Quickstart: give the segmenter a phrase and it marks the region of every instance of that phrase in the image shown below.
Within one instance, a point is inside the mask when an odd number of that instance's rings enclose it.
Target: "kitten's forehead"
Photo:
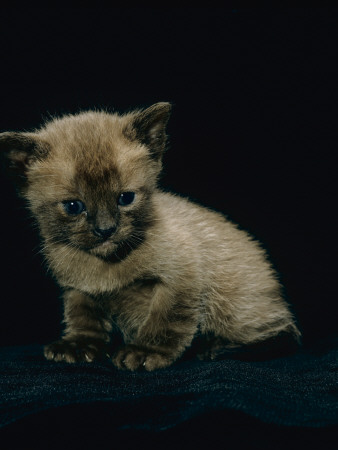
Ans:
[[[96,157],[92,159],[79,158],[74,165],[74,179],[76,183],[83,191],[90,189],[91,191],[112,189],[117,190],[121,183],[119,171],[115,162],[114,159]]]
[[[142,184],[146,176],[141,167],[147,166],[143,163],[148,160],[148,154],[146,150],[139,142],[132,141],[124,135],[124,130],[130,119],[126,116],[120,116],[97,112],[88,112],[75,116],[70,116],[50,122],[41,132],[42,137],[50,143],[50,152],[47,165],[67,183],[80,184],[83,188],[94,187],[98,184],[102,187],[106,185],[116,189],[122,186],[127,186],[132,178],[136,184]]]
[[[50,143],[54,153],[57,153],[59,157],[63,156],[68,159],[79,160],[87,160],[92,163],[102,162],[117,155],[121,150],[121,147],[129,147],[131,142],[125,137],[124,130],[128,122],[126,117],[100,112],[87,112],[74,116],[68,116],[49,122],[41,132],[42,137]]]

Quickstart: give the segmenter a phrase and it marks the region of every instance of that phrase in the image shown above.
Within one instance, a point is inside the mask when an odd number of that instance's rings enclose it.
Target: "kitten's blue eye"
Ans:
[[[118,200],[119,205],[124,206],[130,205],[134,200],[135,198],[135,193],[133,192],[125,192],[121,194]]]
[[[85,209],[85,207],[84,203],[78,200],[73,200],[69,201],[64,201],[63,204],[65,210],[68,214],[73,215],[78,215],[82,213]]]

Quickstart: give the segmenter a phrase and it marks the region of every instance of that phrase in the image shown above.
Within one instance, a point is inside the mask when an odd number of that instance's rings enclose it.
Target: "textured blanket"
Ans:
[[[273,438],[274,448],[281,448],[292,443],[298,446],[302,439],[317,440],[327,448],[337,443],[338,405],[338,339],[333,339],[317,350],[302,350],[292,355],[264,361],[245,361],[230,359],[213,362],[203,362],[193,359],[178,362],[170,368],[149,373],[118,371],[109,361],[103,362],[72,364],[47,362],[42,356],[42,347],[38,345],[7,347],[0,349],[0,421],[2,429],[0,442],[9,446],[0,448],[40,448],[52,448],[71,443],[72,448],[83,448],[84,444],[99,443],[101,439],[116,442],[119,438],[125,443],[144,442],[147,437],[153,443],[160,439],[169,446],[174,438],[185,448],[196,445],[204,439],[210,443],[250,443],[249,448],[271,447]],[[25,446],[19,447],[18,439],[24,439]]]

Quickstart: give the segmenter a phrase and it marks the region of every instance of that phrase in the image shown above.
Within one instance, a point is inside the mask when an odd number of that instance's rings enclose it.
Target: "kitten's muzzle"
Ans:
[[[104,239],[105,240],[109,238],[110,236],[116,232],[117,228],[118,227],[114,226],[109,228],[104,229],[96,227],[93,230],[94,235]]]

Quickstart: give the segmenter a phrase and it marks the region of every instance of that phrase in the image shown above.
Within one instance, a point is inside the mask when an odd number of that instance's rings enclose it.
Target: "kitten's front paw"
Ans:
[[[61,339],[57,341],[47,345],[44,348],[44,356],[49,360],[53,360],[57,362],[64,361],[69,363],[80,362],[91,362],[95,359],[103,358],[104,354],[103,347],[96,343],[92,343],[88,341],[70,341]]]
[[[115,366],[120,369],[128,369],[134,371],[140,369],[144,369],[150,371],[157,369],[166,367],[170,365],[173,361],[172,356],[157,352],[155,349],[148,349],[144,347],[139,346],[130,344],[125,346],[118,351],[114,356],[112,360]]]

